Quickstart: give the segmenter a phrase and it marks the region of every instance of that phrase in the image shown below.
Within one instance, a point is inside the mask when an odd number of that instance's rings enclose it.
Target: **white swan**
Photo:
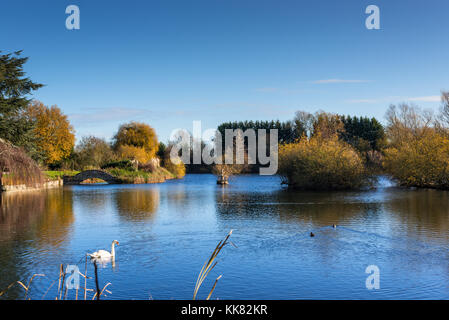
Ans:
[[[93,253],[87,255],[94,259],[103,260],[114,259],[115,257],[115,245],[119,246],[119,242],[117,240],[113,240],[112,243],[111,248],[111,252],[109,252],[105,250],[99,250]]]

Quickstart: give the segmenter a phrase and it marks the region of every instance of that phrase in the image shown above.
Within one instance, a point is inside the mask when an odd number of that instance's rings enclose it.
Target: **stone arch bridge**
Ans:
[[[84,180],[95,178],[103,180],[109,184],[118,184],[122,183],[122,180],[104,171],[100,170],[87,170],[81,172],[74,176],[63,176],[63,181],[64,185],[77,185],[81,184]]]

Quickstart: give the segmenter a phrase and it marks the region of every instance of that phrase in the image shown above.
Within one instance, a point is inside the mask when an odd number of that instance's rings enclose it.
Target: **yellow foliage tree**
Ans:
[[[446,124],[441,120],[446,120],[444,112],[440,115],[440,119],[435,119],[431,110],[423,110],[417,106],[404,104],[397,106],[391,106],[387,112],[387,119],[388,123],[387,132],[390,145],[385,151],[385,157],[383,163],[385,170],[402,185],[406,186],[449,189],[449,137]],[[446,98],[446,94],[443,94],[443,104]]]
[[[131,160],[136,160],[140,163],[147,163],[151,158],[144,148],[130,145],[120,145],[117,150],[117,152],[118,156],[122,159]]]
[[[425,133],[412,139],[404,140],[385,150],[384,167],[386,171],[402,185],[407,186],[439,188],[449,189],[449,138],[432,129],[428,129]]]
[[[147,159],[145,162],[152,158],[154,158],[158,150],[158,142],[156,133],[154,129],[148,125],[144,123],[134,122],[129,122],[131,123],[124,124],[120,126],[118,131],[114,138],[115,142],[115,146],[116,150],[119,150],[121,146],[135,147],[135,149],[129,148],[125,148],[126,151],[129,152],[133,150],[139,153],[139,157],[141,157],[142,149],[146,154],[146,156],[141,158]]]
[[[117,148],[122,145],[135,146],[133,147],[143,148],[147,152],[150,159],[155,157],[159,144],[157,140],[156,132],[153,128],[148,125],[144,123],[138,122],[132,122],[121,125],[117,133],[114,138],[115,142],[115,145]]]
[[[285,183],[292,187],[302,189],[348,189],[361,187],[369,182],[363,162],[358,153],[348,144],[338,139],[337,135],[325,139],[319,134],[309,139],[305,136],[296,143],[283,145],[279,147],[279,168],[278,172],[283,178]]]
[[[75,141],[74,129],[70,124],[67,118],[56,105],[49,107],[38,101],[33,101],[28,107],[25,114],[34,124],[34,135],[36,138],[37,149],[43,154],[44,162],[50,165],[57,163],[70,155],[73,149]]]
[[[170,155],[173,145],[168,145],[164,151],[163,158],[163,166],[171,173],[177,178],[181,178],[185,176],[186,171],[185,164],[184,164],[179,156],[172,158]]]

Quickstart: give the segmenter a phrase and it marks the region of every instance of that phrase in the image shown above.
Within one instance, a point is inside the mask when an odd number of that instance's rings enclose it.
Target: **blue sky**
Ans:
[[[24,49],[24,55],[30,57],[25,70],[31,78],[46,85],[33,96],[48,105],[57,104],[69,117],[79,137],[91,134],[110,139],[121,123],[132,120],[147,122],[155,128],[161,140],[166,141],[174,128],[192,129],[192,120],[202,120],[203,129],[213,128],[223,121],[244,120],[292,119],[296,110],[316,111],[320,109],[343,114],[374,116],[382,120],[389,104],[409,101],[426,108],[438,109],[440,90],[449,90],[449,18],[449,1],[376,0],[312,1],[216,0],[104,1],[48,0],[44,1],[2,0],[0,11],[0,50],[7,52]],[[79,5],[81,13],[81,30],[66,30],[65,25],[65,8],[71,4]],[[365,25],[365,8],[371,4],[380,6],[381,30],[366,30]]]

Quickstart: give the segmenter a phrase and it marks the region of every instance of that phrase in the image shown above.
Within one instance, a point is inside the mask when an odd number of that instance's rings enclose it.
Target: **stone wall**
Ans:
[[[38,184],[33,186],[25,185],[26,184],[18,185],[1,185],[1,191],[11,192],[24,191],[38,190],[45,189],[61,187],[63,186],[63,180],[61,179],[57,179],[59,180],[54,180],[45,182],[42,184]]]

